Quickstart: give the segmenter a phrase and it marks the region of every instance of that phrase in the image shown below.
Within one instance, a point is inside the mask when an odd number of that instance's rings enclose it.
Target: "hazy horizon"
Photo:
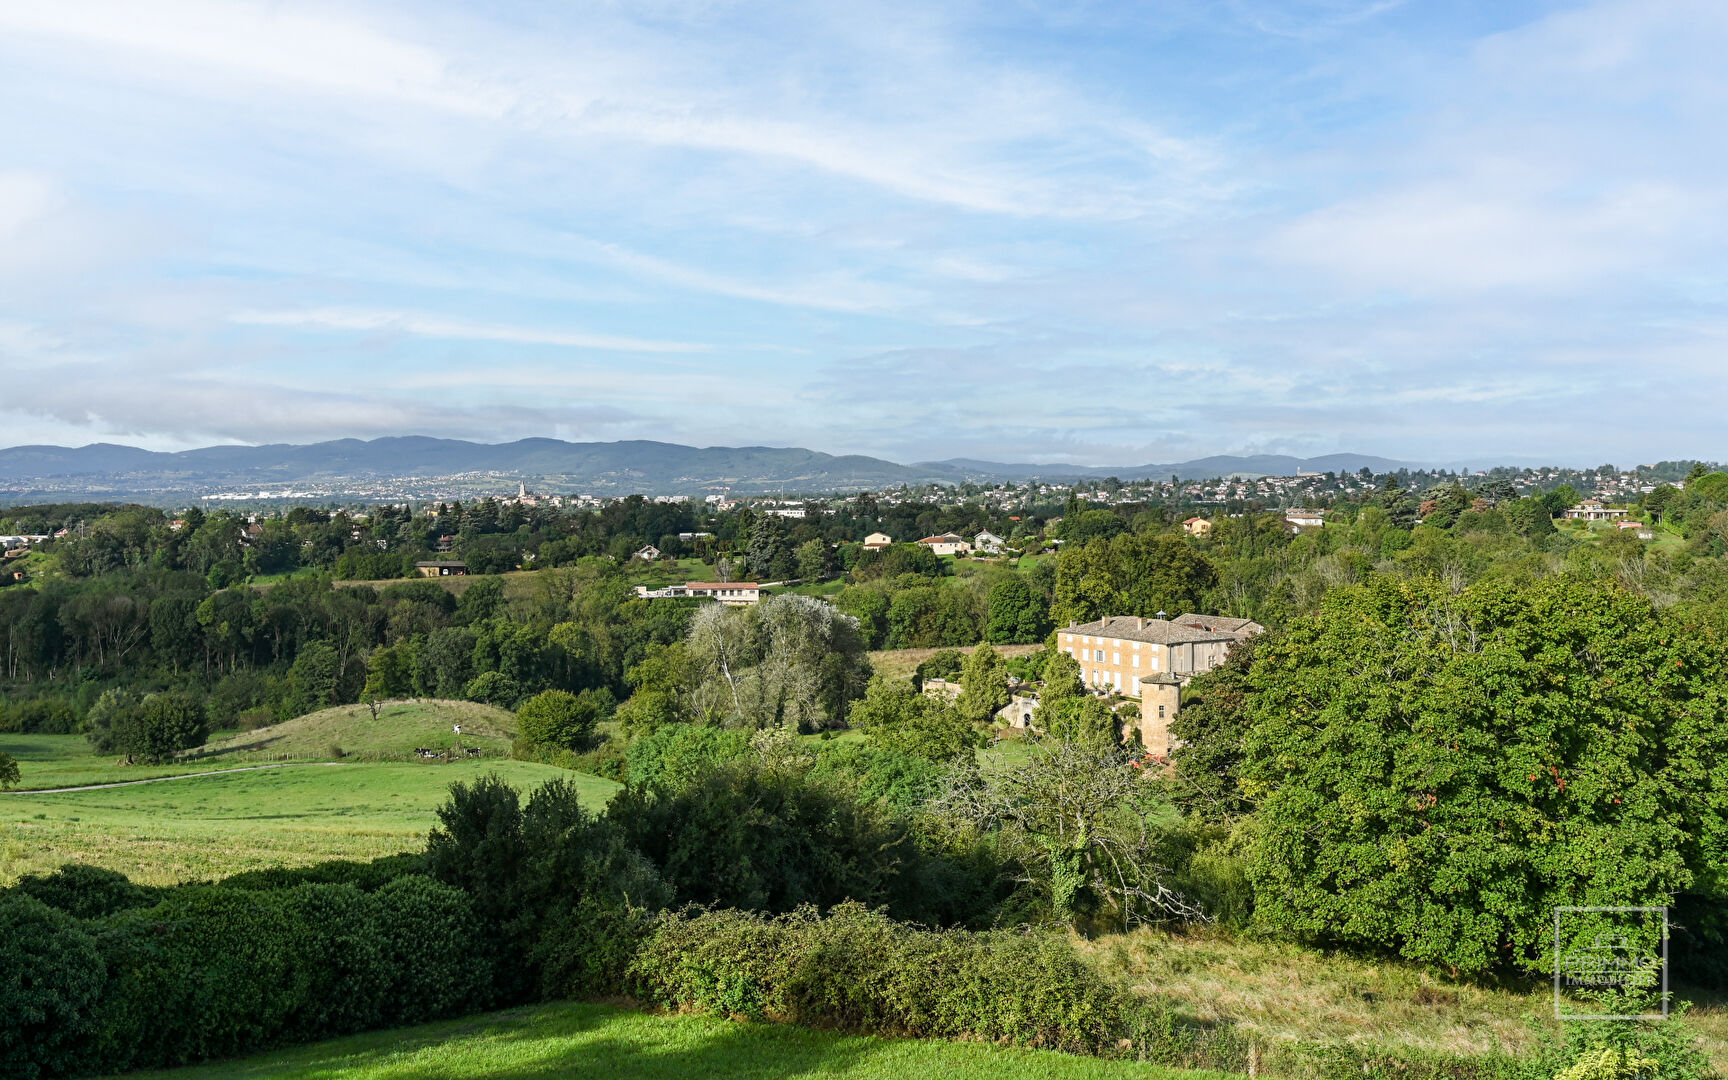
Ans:
[[[864,456],[904,465],[924,463],[939,464],[955,461],[972,461],[1003,465],[1028,465],[1087,469],[1140,468],[1156,464],[1178,464],[1215,458],[1249,458],[1265,456],[1283,456],[1309,461],[1336,456],[1383,459],[1403,467],[1430,469],[1486,469],[1495,467],[1593,469],[1607,463],[1625,471],[1666,461],[1694,460],[1686,457],[1663,454],[1641,458],[1634,462],[1611,462],[1604,458],[1550,459],[1492,455],[1446,460],[1355,450],[1344,450],[1312,455],[1228,451],[1197,453],[1189,458],[1158,462],[1150,460],[1074,460],[1070,458],[1028,456],[1014,459],[990,459],[964,454],[949,454],[914,459],[778,443],[710,444],[693,447],[701,450],[759,448],[805,450],[839,457]],[[81,444],[22,443],[0,446],[0,452],[38,447],[75,450],[98,446],[118,446],[137,449],[151,449],[125,440],[99,440]],[[265,443],[229,441],[152,451],[169,453],[225,447],[245,448],[275,445],[298,447],[317,443],[292,442]],[[392,439],[447,438],[422,432],[371,436],[338,436],[318,443],[353,440],[369,442]],[[676,446],[692,446],[675,440],[646,438],[634,440],[557,440],[571,443],[592,442],[608,444],[637,441]],[[457,440],[485,446],[500,446],[531,439],[552,437],[530,435],[504,439],[475,439]]]

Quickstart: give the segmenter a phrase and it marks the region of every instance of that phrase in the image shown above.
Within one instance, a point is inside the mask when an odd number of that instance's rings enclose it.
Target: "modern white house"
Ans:
[[[648,599],[690,598],[713,599],[729,606],[749,606],[760,601],[760,584],[753,582],[736,582],[714,583],[690,582],[658,589],[650,589],[645,586],[636,586],[635,592],[639,598]]]
[[[652,545],[648,545],[634,553],[633,558],[651,562],[660,558],[661,554],[660,550],[656,547]]]
[[[1003,538],[987,530],[977,534],[974,538],[973,542],[975,550],[990,554],[998,554],[1007,541]]]
[[[1593,521],[1615,521],[1625,518],[1629,512],[1624,509],[1606,507],[1600,499],[1586,499],[1578,505],[1567,509],[1564,514],[1567,519]]]
[[[1322,528],[1325,523],[1323,510],[1305,509],[1296,508],[1285,511],[1285,521],[1293,530],[1298,531],[1303,528]]]

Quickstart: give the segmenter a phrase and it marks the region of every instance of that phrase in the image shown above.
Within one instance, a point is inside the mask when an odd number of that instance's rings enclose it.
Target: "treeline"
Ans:
[[[500,578],[475,578],[460,597],[431,580],[336,588],[328,577],[292,578],[266,590],[242,586],[212,590],[204,579],[186,572],[142,570],[0,592],[0,659],[9,689],[0,729],[49,732],[76,731],[106,694],[119,710],[157,691],[182,691],[198,699],[213,727],[254,726],[367,696],[467,697],[509,707],[543,689],[629,691],[624,673],[654,646],[680,641],[695,607],[691,601],[641,601],[611,560],[595,559],[539,575],[532,595],[507,602]]]
[[[255,526],[230,516],[190,514],[176,530],[155,510],[125,507],[57,542],[56,555],[76,572],[0,591],[0,673],[14,728],[55,731],[80,722],[102,692],[123,679],[131,690],[184,689],[206,694],[218,725],[261,709],[279,717],[322,704],[356,700],[371,679],[375,694],[462,696],[508,705],[544,689],[606,689],[620,701],[629,695],[630,644],[616,648],[612,638],[675,641],[688,614],[675,601],[631,604],[624,561],[574,553],[601,547],[631,552],[641,530],[701,523],[692,507],[634,498],[576,514],[483,502],[438,517],[473,542],[496,542],[501,565],[541,566],[537,597],[505,604],[494,582],[477,581],[460,603],[429,582],[335,589],[322,577],[291,578],[265,591],[224,585],[224,560],[244,562],[279,534],[281,550],[337,552],[333,559],[394,559],[395,574],[412,558],[387,549],[426,541],[424,522],[384,508],[368,523],[301,509]],[[1714,610],[1728,598],[1728,474],[1702,473],[1644,496],[1644,514],[1682,532],[1681,544],[1647,544],[1632,529],[1591,534],[1554,520],[1577,496],[1567,489],[1519,498],[1504,479],[1415,493],[1390,482],[1365,503],[1337,506],[1322,529],[1293,533],[1277,513],[1215,518],[1209,536],[1188,536],[1167,509],[1132,505],[1095,508],[1073,499],[1052,529],[1061,546],[1029,567],[1004,560],[946,560],[913,543],[866,551],[846,537],[896,521],[943,528],[989,522],[976,507],[920,509],[914,504],[880,507],[864,495],[839,512],[793,520],[744,510],[717,517],[709,555],[720,568],[766,580],[844,576],[833,603],[855,618],[866,649],[1041,642],[1053,627],[1105,616],[1209,611],[1276,626],[1317,609],[1330,590],[1381,574],[1439,578],[1458,588],[1484,581],[1533,582],[1562,573],[1609,576],[1660,604]],[[90,514],[91,507],[66,507],[60,516],[10,518],[13,527],[41,527]],[[580,535],[546,541],[546,520]]]

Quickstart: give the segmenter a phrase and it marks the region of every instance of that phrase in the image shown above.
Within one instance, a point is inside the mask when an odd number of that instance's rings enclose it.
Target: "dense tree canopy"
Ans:
[[[1721,899],[1728,775],[1717,766],[1728,749],[1728,678],[1721,642],[1709,631],[1654,612],[1649,602],[1610,582],[1562,576],[1523,586],[1491,582],[1454,593],[1438,581],[1382,578],[1332,594],[1319,614],[1293,622],[1285,634],[1258,647],[1250,674],[1242,793],[1259,807],[1250,865],[1262,927],[1288,933],[1395,950],[1405,956],[1478,973],[1507,963],[1541,971],[1551,964],[1551,913],[1557,905],[1664,904],[1692,889]]]

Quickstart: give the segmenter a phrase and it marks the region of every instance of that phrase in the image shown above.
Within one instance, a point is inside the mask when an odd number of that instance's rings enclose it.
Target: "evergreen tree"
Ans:
[[[962,719],[971,724],[987,724],[1000,709],[1007,705],[1011,698],[1008,688],[1006,663],[998,652],[988,644],[977,646],[964,662],[961,671],[962,692],[955,703],[955,709]]]
[[[774,514],[763,514],[757,518],[750,531],[746,557],[749,573],[758,581],[777,580],[774,572],[777,564],[784,565],[789,553],[784,519]]]

